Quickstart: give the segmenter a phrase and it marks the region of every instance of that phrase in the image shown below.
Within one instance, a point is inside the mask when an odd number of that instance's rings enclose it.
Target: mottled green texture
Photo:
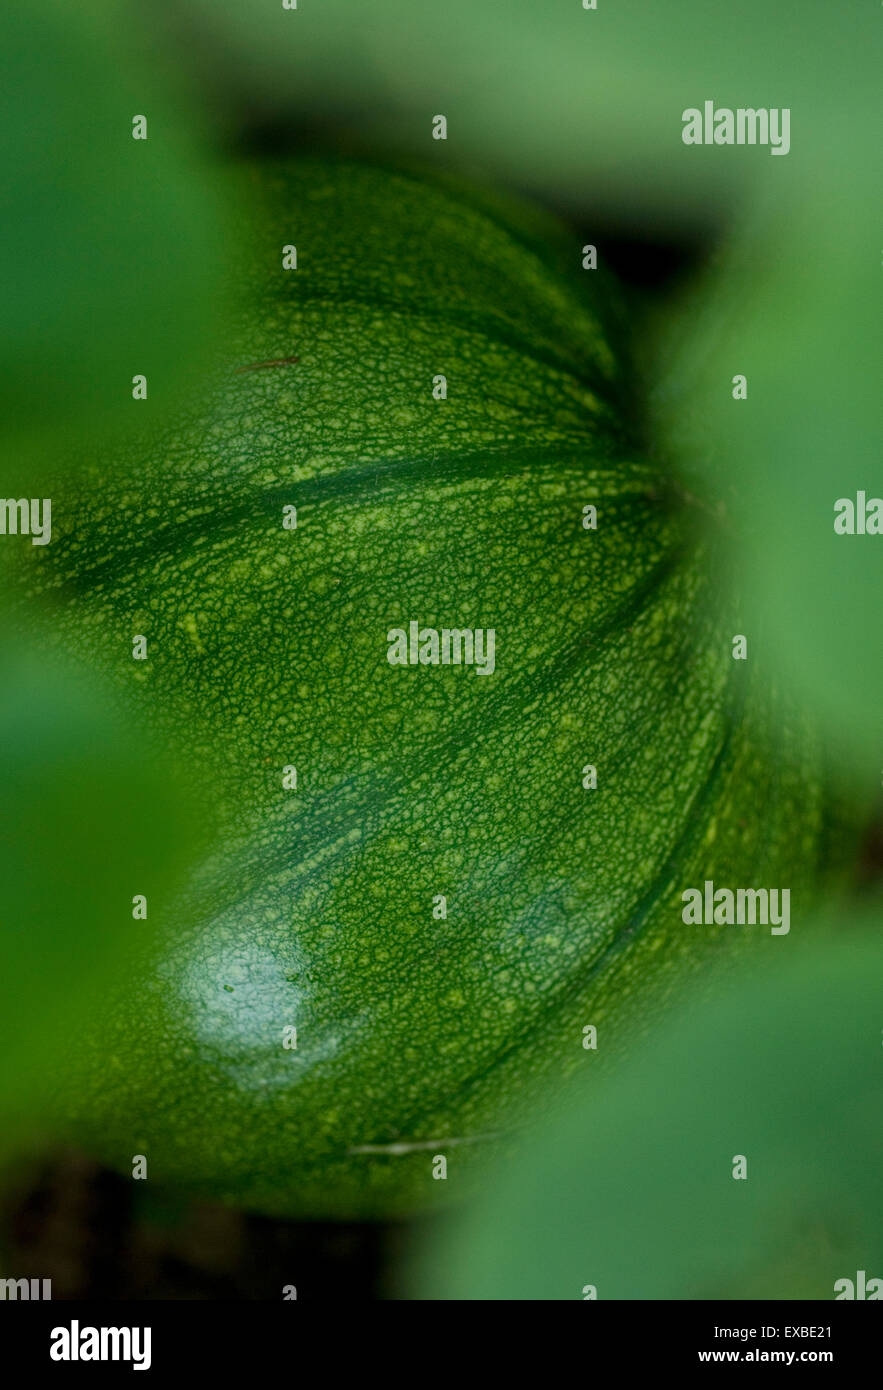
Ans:
[[[579,269],[579,246],[544,219],[466,190],[375,167],[319,163],[256,172],[242,182],[241,202],[257,209],[241,280],[246,308],[229,344],[229,371],[177,432],[145,445],[139,481],[115,486],[99,461],[93,493],[54,508],[59,537],[34,560],[59,623],[155,717],[188,742],[229,830],[172,922],[166,966],[117,1009],[89,1102],[87,1130],[104,1155],[123,1164],[142,1151],[160,1176],[277,1213],[392,1213],[461,1194],[490,1143],[472,1138],[512,1127],[533,1087],[597,1064],[640,1025],[643,980],[701,964],[749,936],[765,952],[789,948],[760,929],[684,927],[679,893],[709,875],[723,885],[791,886],[798,934],[825,846],[825,815],[812,733],[784,714],[751,660],[731,660],[731,634],[741,630],[713,566],[709,522],[639,453],[612,289]],[[386,631],[414,618],[426,625],[496,628],[497,672],[487,678],[466,667],[390,667]],[[129,660],[131,635],[148,635],[149,661]],[[582,1051],[583,1024],[599,1027],[600,1054]],[[431,1156],[448,1155],[448,1182],[431,1180]],[[298,505],[298,531],[282,530],[282,506]],[[598,505],[598,531],[581,528],[584,503]],[[432,920],[433,894],[448,895],[448,920]],[[280,268],[285,243],[297,244],[298,271]],[[298,791],[282,790],[282,767],[297,764]],[[582,790],[583,764],[598,766],[598,790]],[[449,400],[432,400],[434,374],[447,375]],[[284,1026],[297,1025],[298,1051],[282,1049]],[[415,1149],[381,1154],[353,1150],[400,1143]],[[236,369],[296,355],[297,363]]]

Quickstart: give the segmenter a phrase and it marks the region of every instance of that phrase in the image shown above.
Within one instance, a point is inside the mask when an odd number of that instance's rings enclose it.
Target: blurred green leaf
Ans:
[[[694,471],[696,487],[725,503],[731,523],[733,558],[744,585],[750,629],[764,625],[774,640],[771,653],[791,686],[826,711],[830,736],[878,783],[883,741],[883,655],[877,616],[883,589],[883,536],[835,534],[835,502],[863,490],[870,497],[883,495],[878,456],[883,418],[877,368],[881,346],[879,301],[880,265],[879,209],[883,188],[867,174],[827,168],[823,200],[807,187],[795,191],[786,221],[778,199],[767,198],[739,230],[707,281],[693,291],[665,332],[660,356],[668,364],[658,402],[678,465]],[[732,379],[737,372],[747,376],[747,400],[733,400]]]
[[[505,177],[551,195],[558,204],[612,205],[660,224],[711,219],[766,167],[802,161],[811,176],[819,152],[816,141],[832,112],[861,108],[873,112],[879,74],[879,15],[868,5],[848,13],[824,0],[771,6],[764,0],[746,0],[735,9],[692,0],[662,6],[655,0],[599,0],[597,11],[584,11],[580,0],[544,7],[531,0],[449,0],[443,5],[415,5],[412,0],[335,0],[333,6],[302,0],[296,11],[262,0],[160,0],[159,14],[177,24],[176,47],[198,41],[203,66],[225,93],[228,118],[246,109],[255,117],[333,122],[369,143],[393,142],[439,160],[480,160]],[[794,139],[791,156],[771,160],[768,151],[748,148],[686,148],[681,141],[681,112],[709,97],[727,106],[792,106]],[[837,152],[848,163],[871,153],[875,126],[853,129],[851,144]],[[449,118],[447,143],[431,139],[431,119],[438,111]],[[224,103],[213,101],[221,121]]]
[[[883,1134],[883,1009],[880,992],[883,962],[879,914],[864,922],[864,933],[832,923],[832,936],[732,979],[726,992],[699,1005],[685,1003],[683,1015],[643,1041],[635,1058],[595,1088],[586,1077],[561,1114],[526,1144],[517,1158],[488,1179],[484,1201],[453,1222],[419,1262],[418,1281],[422,1296],[461,1299],[582,1299],[591,1284],[600,1299],[832,1299],[839,1278],[883,1277],[883,1195],[877,1166]],[[747,1180],[733,1179],[736,1155],[747,1157]],[[587,1053],[587,1074],[597,1062]]]
[[[55,447],[71,444],[70,427],[81,426],[86,454],[108,422],[124,419],[140,428],[167,405],[174,389],[193,374],[211,342],[223,213],[195,137],[194,118],[169,70],[139,54],[129,8],[111,2],[73,6],[54,0],[36,5],[10,0],[0,20],[0,205],[4,230],[0,277],[4,323],[0,337],[0,400],[5,438],[3,475],[20,481],[25,445],[39,445],[48,427],[56,428]],[[132,400],[132,377],[148,376],[147,401]],[[148,139],[133,140],[133,117],[144,114],[148,121]],[[36,448],[29,467],[33,470],[40,456]]]
[[[195,814],[183,785],[155,753],[145,735],[126,725],[100,685],[43,645],[25,646],[3,631],[4,668],[0,682],[0,883],[0,1149],[6,1150],[30,1124],[44,1117],[54,1077],[77,1051],[82,1026],[102,1005],[107,987],[145,968],[161,938],[165,908],[196,843]],[[148,919],[133,920],[132,899],[137,892],[148,897]]]

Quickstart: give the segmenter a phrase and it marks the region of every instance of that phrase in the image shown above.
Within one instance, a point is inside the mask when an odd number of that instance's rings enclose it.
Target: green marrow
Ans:
[[[729,579],[715,565],[716,525],[645,443],[621,300],[604,270],[582,270],[582,246],[545,215],[443,177],[373,163],[316,160],[251,168],[239,180],[243,252],[230,260],[242,307],[221,345],[216,385],[173,430],[148,438],[123,477],[111,459],[92,463],[88,487],[58,488],[53,544],[29,555],[32,598],[49,608],[61,637],[111,679],[151,724],[183,748],[215,825],[213,847],[167,922],[163,963],[129,982],[85,1045],[72,1107],[88,1144],[123,1169],[143,1153],[153,1177],[274,1214],[389,1216],[463,1195],[535,1101],[577,1068],[600,1068],[649,1027],[644,985],[712,973],[740,950],[787,951],[827,870],[833,823],[814,727],[764,678],[762,642],[743,632]],[[791,891],[791,936],[756,926],[685,925],[681,893],[705,882]],[[391,664],[392,631],[495,632],[494,663]],[[735,635],[748,636],[748,659],[733,659]],[[147,637],[147,659],[132,659],[134,636]]]

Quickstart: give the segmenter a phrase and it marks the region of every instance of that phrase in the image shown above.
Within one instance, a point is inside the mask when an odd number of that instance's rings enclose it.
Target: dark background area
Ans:
[[[8,1203],[4,1218],[7,1274],[20,1278],[52,1279],[52,1300],[280,1300],[286,1285],[295,1285],[298,1299],[340,1298],[373,1300],[394,1296],[393,1274],[413,1233],[405,1224],[281,1222],[211,1204],[191,1203],[99,1167],[81,1153],[65,1152],[55,1155]]]

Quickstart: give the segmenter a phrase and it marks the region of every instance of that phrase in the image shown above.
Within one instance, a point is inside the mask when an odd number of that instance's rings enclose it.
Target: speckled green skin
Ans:
[[[95,464],[92,494],[53,506],[56,540],[29,563],[61,629],[189,749],[222,822],[216,859],[200,868],[170,930],[165,961],[110,1012],[97,1054],[89,1055],[80,1131],[100,1154],[128,1169],[133,1153],[146,1154],[151,1176],[278,1214],[367,1215],[405,1212],[467,1191],[497,1136],[519,1122],[527,1097],[578,1067],[593,1069],[642,1026],[642,985],[707,963],[750,939],[758,950],[788,950],[814,887],[827,833],[812,734],[784,713],[759,674],[758,654],[733,662],[731,636],[741,630],[714,575],[712,523],[636,453],[625,372],[609,344],[619,319],[601,274],[580,271],[580,247],[542,219],[450,185],[370,166],[317,163],[253,173],[242,196],[255,211],[242,278],[248,307],[224,351],[217,389],[173,435],[145,446],[139,481],[115,484],[112,465]],[[721,885],[792,887],[792,938],[773,938],[762,928],[684,927],[680,892],[709,876]],[[414,618],[426,625],[496,628],[496,672],[487,678],[466,667],[390,667],[386,633]],[[149,660],[130,660],[132,634],[148,636]],[[598,1027],[598,1053],[582,1050],[582,1026]],[[582,529],[583,504],[598,505],[598,531]],[[448,1181],[432,1180],[433,1155],[447,1155]],[[448,896],[448,920],[432,919],[433,894]],[[280,268],[286,243],[297,244],[298,270]],[[297,765],[298,791],[282,789],[282,767]],[[584,763],[598,767],[598,790],[582,789]],[[432,399],[432,377],[447,376],[449,399]],[[298,506],[297,531],[281,527],[286,503]],[[297,1026],[297,1051],[281,1046],[288,1025]],[[298,362],[236,370],[296,355]]]

